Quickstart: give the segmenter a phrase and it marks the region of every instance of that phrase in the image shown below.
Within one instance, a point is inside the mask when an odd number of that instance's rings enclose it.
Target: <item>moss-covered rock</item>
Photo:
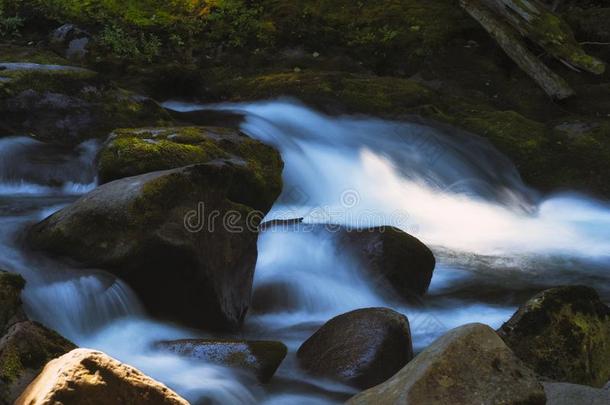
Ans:
[[[220,159],[211,162],[165,171],[158,171],[118,180],[105,184],[33,227],[28,235],[31,246],[56,255],[70,257],[86,264],[107,269],[122,278],[133,287],[151,313],[204,328],[221,329],[234,329],[242,324],[249,306],[254,269],[257,257],[257,227],[269,206],[267,200],[256,206],[247,205],[251,202],[250,194],[241,192],[251,185],[252,169],[243,161]]]
[[[610,378],[610,308],[603,303],[595,291],[588,287],[573,286],[556,288],[545,291],[534,297],[520,308],[510,320],[499,329],[500,335],[515,354],[539,374],[557,381],[602,387]]]
[[[369,388],[385,381],[409,362],[413,356],[410,327],[408,320],[405,316],[387,308],[367,308],[350,312],[336,317],[330,320],[300,346],[297,353],[300,366],[310,373],[338,380],[363,389]]]
[[[21,305],[21,292],[25,285],[25,280],[19,275],[10,273],[0,270],[0,335],[4,334],[8,327],[9,327],[18,320],[22,320],[23,316]]]
[[[156,344],[158,348],[207,363],[218,364],[251,372],[262,382],[269,382],[287,354],[287,348],[282,342],[267,341],[225,340],[186,339],[173,341],[163,341]]]
[[[248,182],[238,191],[240,200],[255,208],[262,210],[269,210],[282,189],[281,175],[283,163],[278,152],[274,149],[242,134],[235,130],[225,128],[203,127],[173,127],[164,128],[121,129],[114,132],[99,154],[99,176],[102,183],[125,177],[138,175],[154,171],[171,169],[198,163],[204,163],[219,159],[227,159],[245,162],[249,177]]]
[[[73,343],[67,340],[55,332],[50,330],[39,324],[31,321],[23,321],[15,324],[10,327],[5,336],[0,339],[0,403],[12,403],[23,391],[49,361],[68,352],[76,347]]]
[[[41,64],[29,62],[31,60],[46,60],[46,55],[29,55],[25,52],[24,59],[8,63],[0,58],[0,66],[5,67],[0,72],[0,136],[22,133],[30,133],[42,139],[58,143],[78,143],[85,139],[104,136],[117,127],[126,127],[165,124],[172,121],[167,112],[151,99],[117,88],[93,71],[69,65],[65,60],[49,58],[48,63]],[[17,53],[8,60],[16,59],[21,53]]]

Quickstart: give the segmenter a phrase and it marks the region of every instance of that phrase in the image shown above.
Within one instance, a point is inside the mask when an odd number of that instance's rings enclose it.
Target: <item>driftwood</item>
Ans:
[[[587,55],[575,38],[571,28],[559,17],[537,0],[460,0],[462,7],[487,30],[508,55],[512,59],[553,98],[562,99],[569,97],[574,93],[567,83],[559,76],[553,72],[529,50],[524,40],[526,38],[541,47],[545,52],[569,66],[577,70],[583,70],[596,74],[602,74],[605,70],[605,63],[591,56]]]

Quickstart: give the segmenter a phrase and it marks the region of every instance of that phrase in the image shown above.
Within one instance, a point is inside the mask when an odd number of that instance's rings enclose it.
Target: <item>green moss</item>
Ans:
[[[435,97],[433,92],[421,85],[411,80],[386,77],[377,77],[341,72],[304,71],[300,73],[290,72],[278,72],[233,80],[224,82],[222,88],[218,90],[227,94],[234,100],[247,100],[276,98],[282,96],[296,97],[304,102],[323,109],[334,106],[341,106],[351,112],[362,112],[387,115],[393,112],[405,113],[421,105],[431,102]]]
[[[6,44],[0,44],[0,62],[9,63],[14,63],[18,62],[25,63],[51,64],[56,65],[70,65],[70,63],[53,52],[47,49],[38,47],[28,47]]]
[[[232,188],[229,192],[232,199],[237,202],[241,202],[259,209],[268,209],[278,196],[282,189],[281,173],[283,166],[279,153],[272,148],[231,129],[211,127],[174,127],[170,128],[126,129],[116,131],[99,154],[99,173],[101,181],[105,182],[128,176],[133,176],[154,171],[171,169],[201,163],[206,163],[219,159],[229,159],[235,162],[237,171],[240,164],[245,166],[232,184]]]
[[[515,353],[534,370],[542,375],[558,381],[597,386],[603,386],[610,378],[610,364],[607,360],[610,355],[610,309],[601,302],[596,292],[590,288],[576,286],[555,288],[539,294],[523,306],[500,330],[500,334]]]

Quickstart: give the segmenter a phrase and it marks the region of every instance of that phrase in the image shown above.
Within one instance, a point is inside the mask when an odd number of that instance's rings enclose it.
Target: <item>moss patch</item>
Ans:
[[[546,291],[532,298],[498,331],[518,357],[540,374],[560,382],[568,382],[602,387],[610,378],[610,308],[601,302],[596,292],[592,288],[575,286],[557,288]]]
[[[167,128],[123,129],[115,131],[99,154],[99,173],[101,181],[104,182],[154,171],[171,169],[201,163],[206,163],[219,159],[229,159],[245,166],[243,176],[239,176],[242,182],[234,183],[234,188],[230,192],[230,198],[237,202],[244,202],[258,209],[268,209],[280,193],[282,186],[281,175],[283,164],[278,152],[272,148],[231,129],[210,127],[173,127]]]

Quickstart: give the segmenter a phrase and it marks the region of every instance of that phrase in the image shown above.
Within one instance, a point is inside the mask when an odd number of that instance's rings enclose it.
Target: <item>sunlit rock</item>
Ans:
[[[48,363],[44,369],[17,400],[15,405],[42,405],[78,403],[99,404],[123,404],[188,405],[187,401],[165,386],[145,375],[133,367],[123,364],[101,352],[85,349],[76,349]]]

